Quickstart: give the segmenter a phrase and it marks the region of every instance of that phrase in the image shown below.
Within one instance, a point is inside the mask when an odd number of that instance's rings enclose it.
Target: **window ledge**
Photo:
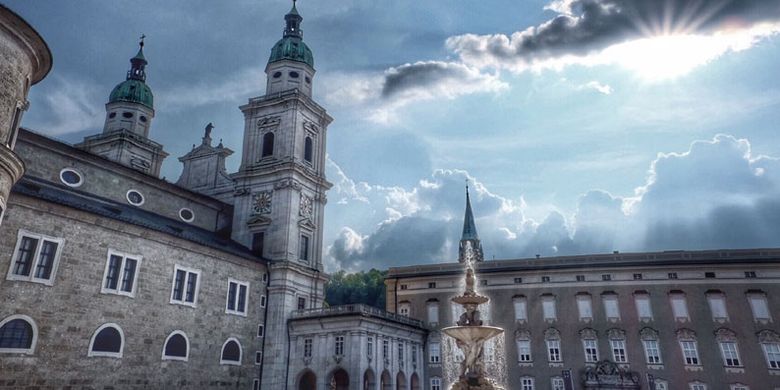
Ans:
[[[247,317],[247,313],[245,312],[240,312],[236,311],[226,310],[225,313],[230,315],[234,315],[242,317]]]
[[[658,370],[662,370],[664,369],[664,365],[660,364],[649,364],[647,365],[648,369]]]
[[[170,303],[170,304],[175,305],[188,307],[193,308],[197,308],[197,304],[193,302],[193,303],[182,301],[171,300]]]
[[[518,367],[533,367],[533,362],[518,362]]]
[[[9,274],[6,279],[12,281],[16,281],[33,283],[48,286],[53,286],[54,283],[53,279],[43,279],[26,276],[17,275],[13,274]]]
[[[745,371],[744,367],[725,367],[725,371],[728,373],[737,373],[741,374],[745,372]]]
[[[128,292],[117,290],[112,290],[104,288],[102,288],[100,292],[102,294],[107,295],[111,295],[122,296],[130,298],[135,298],[135,292]]]
[[[703,366],[699,365],[685,365],[685,370],[688,371],[703,371]]]
[[[563,362],[549,362],[549,367],[559,368],[564,366]]]
[[[770,375],[776,376],[780,376],[780,369],[770,369],[769,372]]]

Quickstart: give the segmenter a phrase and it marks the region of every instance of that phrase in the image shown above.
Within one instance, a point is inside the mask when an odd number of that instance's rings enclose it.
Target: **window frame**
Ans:
[[[721,292],[711,292],[706,294],[707,303],[710,310],[712,320],[718,322],[728,321],[729,319],[728,309],[726,300],[726,296]],[[718,304],[722,305],[723,316],[716,316],[716,307]],[[718,300],[721,303],[717,303]]]
[[[309,263],[311,260],[311,237],[306,234],[300,234],[298,260],[302,262]]]
[[[61,183],[69,187],[74,188],[79,187],[84,184],[84,178],[83,174],[74,168],[68,167],[64,167],[66,168],[61,169],[59,173],[58,177]],[[71,172],[78,176],[79,180],[77,183],[70,183],[65,180],[63,174],[67,172]]]
[[[727,341],[723,340],[718,342],[721,355],[723,361],[724,367],[734,368],[735,367],[742,367],[744,366],[740,355],[738,346],[736,340],[731,340]],[[727,357],[726,345],[729,345],[733,350],[728,351],[729,355],[733,353],[733,357]],[[733,361],[729,365],[729,360],[737,360],[735,365]]]
[[[1,328],[8,323],[14,320],[20,319],[26,322],[31,326],[32,330],[32,339],[30,344],[30,348],[23,349],[19,348],[0,348],[0,354],[17,354],[32,355],[35,353],[35,349],[37,345],[38,334],[38,330],[37,325],[34,320],[30,317],[26,315],[20,314],[14,314],[4,318],[0,323],[0,328]]]
[[[240,342],[237,338],[233,337],[228,337],[225,341],[220,349],[220,365],[232,365],[241,366],[243,358],[243,348]],[[224,360],[223,358],[225,346],[231,341],[235,341],[238,346],[239,354],[238,361],[230,360]]]
[[[256,336],[256,338],[263,338],[265,334],[264,324],[259,324]]]
[[[773,320],[769,306],[767,295],[762,291],[760,292],[756,291],[754,292],[749,292],[746,294],[751,311],[754,321],[759,323],[766,322],[772,322]],[[753,303],[755,299],[763,302],[763,306],[766,310],[766,317],[759,317],[756,312],[756,309]]]
[[[313,348],[313,338],[308,337],[310,338],[304,338],[303,341],[303,357],[306,358],[312,358]]]
[[[103,276],[101,280],[101,285],[100,294],[110,294],[131,297],[129,298],[134,298],[138,289],[138,283],[143,257],[140,255],[126,253],[111,249],[108,249]],[[120,263],[117,284],[117,289],[112,289],[106,287],[106,282],[108,275],[111,258],[113,256],[117,256],[122,258]],[[134,274],[132,287],[130,293],[121,289],[122,280],[126,265],[126,260],[129,258],[136,261],[136,268]]]
[[[556,338],[557,339],[545,339],[545,344],[547,352],[548,362],[551,363],[562,363],[563,359],[561,345],[561,340]],[[557,349],[557,360],[553,359],[552,349]],[[555,345],[551,345],[551,343],[555,343]]]
[[[645,356],[645,363],[650,365],[654,365],[663,364],[663,359],[661,355],[661,351],[660,344],[659,340],[655,339],[645,339],[641,340]],[[654,348],[656,354],[652,357],[658,358],[658,361],[654,362],[649,361],[651,356],[649,351]],[[654,346],[652,348],[648,348],[648,343],[654,343]]]
[[[101,357],[122,358],[125,344],[125,337],[122,328],[118,324],[114,323],[104,323],[95,330],[92,334],[89,345],[87,357]],[[108,327],[112,327],[116,329],[120,336],[120,347],[118,352],[93,351],[95,339],[100,332]]]
[[[669,300],[671,307],[673,316],[675,321],[685,322],[689,322],[691,319],[690,315],[690,311],[687,304],[687,295],[684,293],[679,293],[675,292],[669,294]],[[681,302],[682,304],[681,308],[685,310],[684,316],[677,314],[684,314],[682,313],[677,313],[677,309],[675,309],[675,301]]]
[[[23,229],[19,229],[17,233],[17,240],[10,261],[9,267],[6,278],[7,280],[22,281],[36,283],[48,286],[52,286],[55,280],[62,252],[62,248],[64,243],[64,239],[36,233]],[[13,273],[14,267],[17,260],[17,255],[22,243],[23,237],[25,237],[38,240],[35,249],[30,267],[30,271],[28,276],[20,275]],[[49,280],[35,277],[36,270],[40,262],[40,253],[42,249],[44,241],[52,242],[57,244],[57,248],[53,259],[51,271]]]
[[[229,277],[228,282],[228,287],[226,293],[226,298],[225,313],[245,317],[247,317],[248,309],[250,305],[249,303],[250,289],[250,283],[248,282],[240,281]],[[240,293],[240,287],[245,285],[246,289],[246,294],[244,308],[243,312],[238,310],[238,305]],[[233,282],[237,285],[236,289],[236,293],[234,305],[235,309],[229,309],[230,297],[230,286]]]
[[[184,361],[184,362],[188,361],[190,350],[190,344],[189,340],[187,336],[183,331],[179,330],[174,330],[167,336],[163,344],[162,351],[162,355],[161,360],[180,361]],[[185,357],[174,356],[168,355],[165,353],[167,345],[169,341],[173,336],[178,334],[182,336],[185,340],[186,344],[186,350]]]
[[[629,364],[626,339],[613,338],[609,340],[610,344],[610,348],[612,356],[614,362],[618,364]],[[622,359],[618,360],[618,351],[620,351]]]
[[[199,291],[201,280],[201,270],[175,264],[172,280],[171,294],[169,303],[179,305],[196,308],[197,306]],[[182,300],[178,300],[174,299],[175,288],[177,271],[185,271],[185,278],[183,283]],[[186,302],[187,287],[189,284],[190,274],[195,274],[196,278],[195,289],[193,295],[193,302]]]
[[[138,207],[142,206],[145,202],[145,197],[142,192],[136,189],[132,188],[126,192],[125,197],[128,203],[133,206]],[[132,201],[130,198],[130,193],[132,192],[137,193],[141,198],[140,202],[137,203]]]
[[[639,321],[651,321],[654,319],[654,315],[651,301],[649,293],[634,293],[634,302],[636,307],[637,317]],[[648,311],[645,313],[643,313],[642,306]]]
[[[541,297],[542,303],[543,320],[549,322],[557,320],[557,310],[556,297],[552,295],[544,295]],[[552,312],[550,313],[546,309],[548,306]],[[551,316],[547,315],[551,314]],[[548,304],[549,306],[545,305]]]
[[[578,317],[580,321],[588,322],[593,320],[593,311],[592,298],[590,294],[576,294],[576,301],[578,313]],[[583,308],[587,308],[588,313],[583,313]]]
[[[521,390],[534,390],[535,388],[535,382],[534,377],[528,376],[524,376],[520,377]]]
[[[343,334],[334,336],[334,356],[345,356],[344,352],[345,348],[345,343],[346,337]]]
[[[687,366],[701,366],[702,364],[700,356],[698,349],[697,341],[692,339],[683,339],[678,341],[680,346],[683,359],[683,363]],[[695,358],[697,362],[688,362],[689,357],[686,354],[686,343],[690,343],[694,348],[688,350],[693,351],[694,355],[691,359]]]
[[[603,303],[605,319],[610,322],[621,321],[621,316],[619,304],[619,299],[617,294],[602,294],[602,303]],[[610,309],[614,309],[614,313],[610,313]],[[610,314],[615,314],[614,316],[610,316]]]
[[[528,322],[528,311],[527,298],[524,296],[515,296],[512,300],[513,304],[514,318],[515,322]]]
[[[769,370],[780,370],[780,342],[762,342],[761,345],[762,351],[764,355],[767,366]],[[771,346],[778,350],[771,353],[772,354],[777,356],[777,360],[770,360],[770,352],[768,349]],[[775,367],[772,367],[772,362],[775,362]]]
[[[586,363],[596,363],[599,361],[600,357],[598,345],[598,339],[587,338],[582,340],[583,351]],[[589,353],[588,349],[592,349],[595,354],[595,359],[591,359],[593,353]],[[588,343],[592,343],[593,345],[589,347]]]
[[[517,351],[517,359],[518,363],[533,363],[533,357],[531,344],[531,340],[527,338],[520,338],[515,340],[516,347]],[[522,349],[521,347],[521,343],[527,346],[527,353],[521,353]],[[522,358],[523,356],[527,356],[527,360]]]
[[[439,376],[434,376],[430,378],[430,390],[442,390],[441,385],[442,387],[442,380]]]
[[[429,357],[428,362],[431,364],[441,364],[441,344],[438,342],[430,342],[429,344],[428,353]],[[436,353],[434,355],[434,351],[435,349]],[[433,347],[435,346],[436,348]]]

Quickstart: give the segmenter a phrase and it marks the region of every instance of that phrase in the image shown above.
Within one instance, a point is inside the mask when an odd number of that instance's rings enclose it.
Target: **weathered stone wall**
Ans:
[[[0,319],[15,314],[24,314],[35,320],[39,331],[37,345],[32,355],[0,354],[0,388],[27,388],[130,389],[179,389],[228,388],[251,389],[253,380],[259,377],[259,367],[254,364],[255,351],[261,350],[263,338],[257,337],[257,326],[263,322],[264,308],[260,307],[260,296],[266,294],[263,279],[265,265],[170,236],[21,195],[13,193],[4,225],[0,232]],[[6,279],[19,229],[64,239],[53,286]],[[131,297],[100,293],[109,249],[143,256],[138,272],[136,296]],[[109,321],[121,325],[125,338],[123,358],[87,357],[90,339],[96,328]],[[170,303],[174,264],[201,270],[197,304],[194,308]],[[246,317],[225,313],[228,277],[250,283]],[[190,339],[189,361],[165,361],[161,359],[164,340],[174,330],[182,330]],[[229,336],[239,340],[243,351],[242,364],[238,366],[220,365],[221,346]]]

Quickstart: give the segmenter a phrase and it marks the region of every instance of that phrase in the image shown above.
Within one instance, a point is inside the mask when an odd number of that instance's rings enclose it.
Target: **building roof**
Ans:
[[[23,175],[23,178],[13,186],[12,192],[32,197],[130,224],[166,234],[250,260],[262,262],[261,258],[255,255],[247,248],[216,232],[212,232],[184,222],[162,216],[128,204],[120,203],[38,178]]]
[[[466,208],[465,212],[463,228],[461,240],[479,240],[478,235],[470,201],[468,186],[466,188]]]
[[[492,273],[553,270],[577,270],[597,268],[625,268],[700,265],[726,265],[743,262],[753,264],[761,263],[774,264],[780,263],[780,248],[761,248],[757,249],[732,249],[687,251],[683,250],[652,252],[597,254],[504,260],[497,260],[480,262],[475,265],[477,273]],[[463,264],[457,263],[443,263],[389,268],[387,279],[435,276],[460,275],[463,273]]]
[[[153,109],[153,95],[151,89],[145,82],[146,78],[145,67],[148,63],[143,53],[143,48],[144,44],[142,36],[138,52],[134,57],[130,59],[131,64],[131,68],[127,73],[126,80],[118,84],[112,91],[109,97],[109,103],[116,102],[127,102],[138,103]]]
[[[313,55],[311,49],[302,41],[302,33],[300,26],[303,19],[298,12],[294,2],[291,11],[285,16],[286,26],[283,36],[271,49],[271,54],[267,64],[284,60],[296,61],[304,63],[313,68],[314,64]]]
[[[0,3],[0,27],[11,34],[20,41],[24,42],[24,46],[30,55],[33,63],[31,79],[31,84],[35,84],[41,81],[50,71],[52,67],[52,54],[46,42],[36,30],[20,16],[6,6]]]
[[[425,329],[423,322],[419,320],[405,316],[400,315],[363,304],[348,304],[322,308],[306,309],[293,311],[291,315],[291,321],[313,319],[332,318],[336,317],[353,316],[369,317],[392,322],[417,328]]]

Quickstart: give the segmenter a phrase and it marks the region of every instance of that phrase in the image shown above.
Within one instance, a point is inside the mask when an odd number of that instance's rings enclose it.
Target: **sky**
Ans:
[[[314,97],[335,119],[328,129],[327,179],[335,184],[329,193],[324,226],[324,261],[328,272],[455,261],[465,205],[464,186],[469,181],[476,222],[487,260],[611,252],[780,247],[780,2],[774,0],[467,0],[323,1],[299,0],[304,40],[313,51],[315,62]],[[290,0],[57,1],[5,0],[6,4],[33,25],[49,44],[55,61],[50,75],[30,91],[31,106],[21,125],[71,143],[101,131],[109,92],[124,78],[141,33],[146,35],[147,81],[154,93],[156,113],[150,135],[170,153],[161,174],[175,183],[182,169],[177,159],[199,142],[207,122],[215,125],[212,135],[237,152],[228,160],[228,171],[237,170],[240,156],[244,118],[237,107],[265,91],[264,69],[272,46],[281,36]]]

